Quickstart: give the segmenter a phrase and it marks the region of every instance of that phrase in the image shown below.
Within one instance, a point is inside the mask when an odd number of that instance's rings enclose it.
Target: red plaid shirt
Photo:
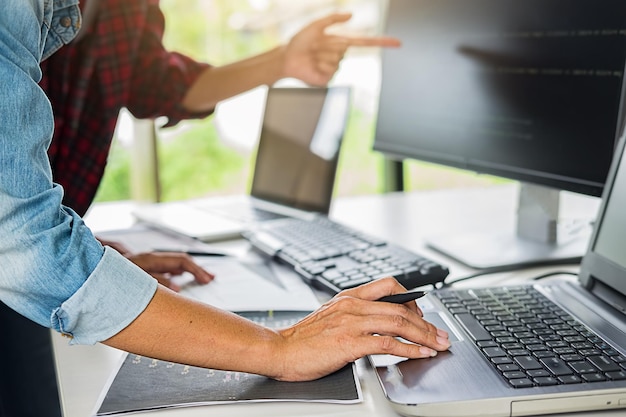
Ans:
[[[49,153],[54,179],[65,188],[64,204],[84,215],[92,201],[102,178],[119,112],[125,106],[138,118],[168,117],[170,126],[185,118],[204,117],[210,113],[191,114],[179,104],[190,86],[208,65],[196,62],[180,54],[166,51],[161,43],[164,27],[164,18],[158,6],[158,0],[101,0],[95,20],[87,27],[85,36],[75,43],[66,46],[42,64],[43,76],[41,84],[51,101],[55,116],[55,130]]]

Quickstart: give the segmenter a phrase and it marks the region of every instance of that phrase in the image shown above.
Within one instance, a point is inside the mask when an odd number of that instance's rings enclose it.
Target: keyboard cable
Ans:
[[[478,277],[493,274],[504,272],[508,272],[500,269],[489,269],[487,270],[479,271],[475,273],[459,278],[449,281],[444,280],[438,288],[444,288],[449,287],[456,283],[472,279]],[[577,272],[567,271],[558,270],[549,272],[530,278],[530,280],[534,281],[544,279],[556,275],[570,275],[577,276],[578,274]]]

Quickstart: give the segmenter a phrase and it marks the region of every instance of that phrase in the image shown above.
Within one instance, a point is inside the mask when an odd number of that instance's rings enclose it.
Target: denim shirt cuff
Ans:
[[[112,337],[131,323],[146,307],[154,296],[158,284],[156,280],[113,249],[106,247],[102,258],[93,272],[79,290],[52,313],[52,322],[55,329],[70,338],[70,344],[94,344]]]

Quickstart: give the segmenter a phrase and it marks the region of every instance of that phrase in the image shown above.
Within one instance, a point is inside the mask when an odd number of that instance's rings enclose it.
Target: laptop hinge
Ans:
[[[593,283],[590,291],[598,298],[602,301],[608,304],[622,313],[626,313],[626,296],[623,295],[609,286],[598,280],[592,277]]]

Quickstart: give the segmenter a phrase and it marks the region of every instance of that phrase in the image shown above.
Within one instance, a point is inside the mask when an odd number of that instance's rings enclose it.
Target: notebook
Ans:
[[[427,360],[408,360],[386,356],[374,356],[370,358],[386,397],[397,411],[404,415],[423,416],[518,416],[626,408],[626,160],[623,138],[617,148],[588,250],[584,256],[577,278],[558,277],[518,287],[496,287],[435,290],[425,297],[422,305],[427,320],[449,331],[452,344],[449,351]],[[533,301],[532,293],[538,293],[539,301]]]
[[[248,373],[208,369],[169,362],[127,353],[123,358],[119,368],[109,381],[99,400],[93,415],[98,416],[124,415],[157,410],[164,410],[185,407],[220,404],[258,402],[297,402],[353,404],[362,402],[362,393],[355,365],[349,364],[329,375],[312,381],[293,382],[279,381],[262,376]],[[305,317],[309,313],[305,311],[244,311],[237,314],[270,328],[281,328],[291,325]],[[207,410],[196,414],[209,416],[215,414]],[[245,414],[240,410],[232,415]]]
[[[239,237],[244,230],[261,222],[289,216],[305,218],[329,214],[340,148],[350,107],[350,88],[341,86],[328,87],[283,87],[269,88],[267,92],[249,195],[239,195],[154,204],[138,207],[133,214],[138,220],[205,241],[212,241]]]

